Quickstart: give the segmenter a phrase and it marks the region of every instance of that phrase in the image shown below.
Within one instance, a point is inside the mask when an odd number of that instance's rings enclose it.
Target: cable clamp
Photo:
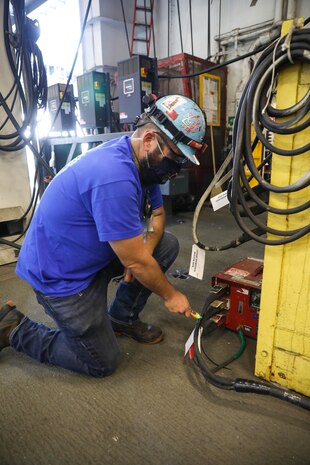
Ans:
[[[291,53],[291,41],[293,34],[295,30],[301,27],[301,25],[299,21],[295,19],[294,20],[287,35],[286,36],[285,40],[281,47],[281,48],[283,52],[287,51],[288,58],[291,64],[294,64]]]

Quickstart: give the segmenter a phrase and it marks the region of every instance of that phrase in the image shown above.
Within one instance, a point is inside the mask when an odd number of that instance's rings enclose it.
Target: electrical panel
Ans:
[[[92,71],[77,77],[78,96],[80,115],[80,122],[81,126],[87,129],[103,128],[111,126],[110,93],[110,83],[109,74],[96,71]]]
[[[52,131],[62,132],[65,131],[70,131],[75,129],[74,101],[73,85],[68,85],[65,96],[62,104],[61,109],[53,126]],[[50,116],[51,122],[53,121],[61,102],[66,86],[67,85],[58,83],[49,87],[48,88],[48,108]]]
[[[142,55],[135,55],[128,59],[118,63],[118,89],[119,101],[120,123],[126,123],[131,124],[135,122],[136,117],[142,113],[146,107],[142,100],[144,96],[151,93],[158,94],[158,84],[157,63],[157,59]]]
[[[260,303],[262,279],[263,267],[263,260],[252,258],[246,258],[228,268],[223,272],[216,274],[212,279],[212,285],[229,285],[229,293],[227,297],[227,312],[225,318],[225,327],[236,332],[240,327],[244,334],[253,338],[257,337]]]

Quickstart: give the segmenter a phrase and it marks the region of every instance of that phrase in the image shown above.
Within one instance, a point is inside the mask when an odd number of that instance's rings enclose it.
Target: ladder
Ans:
[[[150,47],[152,35],[153,21],[153,12],[154,0],[135,0],[134,8],[134,12],[131,43],[130,52],[130,56],[135,55],[134,46],[136,42],[145,43],[146,47],[146,55],[149,56],[150,52]]]

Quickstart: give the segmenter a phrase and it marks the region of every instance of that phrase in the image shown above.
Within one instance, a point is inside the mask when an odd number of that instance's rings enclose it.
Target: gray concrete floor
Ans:
[[[310,463],[310,417],[309,412],[274,398],[221,390],[207,384],[201,374],[184,356],[184,346],[195,324],[195,320],[168,313],[157,296],[152,296],[142,316],[144,320],[160,325],[165,333],[165,339],[160,345],[146,346],[125,338],[118,339],[124,355],[121,366],[113,376],[105,379],[93,379],[51,366],[43,365],[9,348],[0,353],[0,400],[1,404],[0,435],[0,465],[7,465],[156,465],[248,465],[306,465]],[[247,256],[263,258],[263,247],[253,241],[225,252],[207,253],[204,280],[200,281],[193,278],[183,280],[171,277],[173,284],[187,295],[195,309],[200,309],[209,290],[211,276]],[[29,285],[15,276],[13,264],[0,267],[0,300],[13,299],[28,316],[52,327],[53,323],[44,313],[36,301]],[[211,245],[226,243],[238,235],[238,231],[226,208],[214,214],[206,207],[200,217],[198,232],[200,241]],[[188,269],[192,242],[191,234],[192,212],[178,214],[168,219],[168,229],[179,237],[182,251],[171,270]],[[220,362],[238,349],[237,335],[223,329],[208,337],[208,354]],[[220,374],[232,377],[254,378],[255,341],[247,339],[247,348],[243,356]],[[113,284],[109,293],[111,297],[115,289]]]

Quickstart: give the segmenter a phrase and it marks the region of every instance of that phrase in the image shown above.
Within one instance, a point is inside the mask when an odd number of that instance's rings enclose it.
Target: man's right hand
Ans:
[[[128,281],[130,274],[144,286],[164,299],[166,308],[171,312],[183,314],[189,317],[191,312],[190,304],[185,296],[174,288],[165,276],[156,260],[153,257],[145,245],[142,234],[131,238],[109,242],[113,250],[123,264],[126,271],[124,278],[125,281]]]
[[[192,309],[191,308],[188,300],[186,296],[180,292],[175,289],[172,296],[169,298],[165,300],[165,305],[168,310],[173,313],[176,313],[183,314],[187,317],[190,317]]]

